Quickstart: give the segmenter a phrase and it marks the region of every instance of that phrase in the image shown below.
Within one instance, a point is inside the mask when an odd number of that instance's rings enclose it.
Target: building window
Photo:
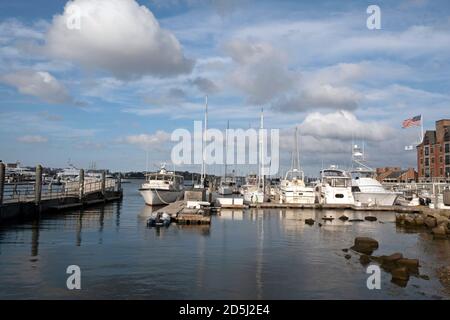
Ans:
[[[433,154],[434,152],[434,148],[432,147],[430,147],[430,153]]]
[[[434,164],[434,157],[431,158],[431,163]]]
[[[450,143],[446,143],[445,146],[445,153],[450,153]]]
[[[429,158],[425,158],[425,166],[429,166]]]
[[[450,165],[450,155],[446,155],[445,158],[445,163],[446,165]]]
[[[424,149],[425,156],[428,156],[429,154],[429,148],[427,145]]]
[[[443,158],[444,157],[440,156],[440,161],[439,161],[442,165],[443,161]]]
[[[450,177],[450,167],[446,167],[446,177]]]

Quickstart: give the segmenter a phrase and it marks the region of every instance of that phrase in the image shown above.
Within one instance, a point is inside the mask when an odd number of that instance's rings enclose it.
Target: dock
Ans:
[[[84,170],[80,169],[79,181],[67,182],[63,186],[56,188],[50,184],[44,186],[42,176],[43,168],[39,164],[36,168],[36,177],[34,183],[23,185],[19,188],[5,188],[5,165],[0,162],[0,223],[12,221],[25,220],[37,217],[43,213],[59,213],[68,210],[80,209],[91,206],[103,204],[109,202],[121,200],[123,196],[120,179],[106,178],[106,172],[103,172],[100,180],[96,179],[85,179]]]
[[[166,213],[170,215],[172,220],[178,224],[195,225],[202,225],[211,223],[211,219],[210,212],[209,208],[189,208],[187,205],[189,201],[181,200],[170,204],[158,210],[157,213]]]

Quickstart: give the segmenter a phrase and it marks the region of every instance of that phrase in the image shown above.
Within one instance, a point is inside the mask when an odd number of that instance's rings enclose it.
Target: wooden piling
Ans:
[[[35,204],[38,205],[39,205],[41,201],[42,187],[42,173],[43,169],[41,165],[37,165],[36,167],[35,182]]]
[[[79,200],[81,201],[83,199],[84,195],[84,169],[80,169],[79,176]]]
[[[101,192],[104,197],[106,194],[106,171],[102,171],[101,184]]]
[[[6,179],[5,170],[5,164],[2,162],[0,162],[0,205],[4,204],[3,203],[4,189],[5,177]]]
[[[117,192],[120,192],[122,188],[121,185],[121,173],[118,174],[117,185]]]

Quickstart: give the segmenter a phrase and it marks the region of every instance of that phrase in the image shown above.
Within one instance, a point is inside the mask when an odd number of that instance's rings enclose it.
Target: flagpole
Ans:
[[[421,135],[420,139],[419,144],[422,143],[422,142],[424,138],[424,125],[423,127],[424,119],[422,114],[421,117]]]

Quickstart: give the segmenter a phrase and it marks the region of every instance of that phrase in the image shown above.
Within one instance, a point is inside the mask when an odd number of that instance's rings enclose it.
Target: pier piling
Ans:
[[[79,199],[81,202],[84,196],[84,169],[80,169],[79,176]]]
[[[102,171],[101,182],[101,192],[103,196],[104,198],[106,194],[106,192],[105,194],[106,182],[106,171]]]
[[[35,204],[38,205],[39,205],[41,201],[42,187],[42,173],[43,169],[41,165],[37,165],[36,167],[35,182]]]
[[[1,162],[0,163],[0,205],[4,204],[3,203],[4,188],[5,178],[5,164]]]

